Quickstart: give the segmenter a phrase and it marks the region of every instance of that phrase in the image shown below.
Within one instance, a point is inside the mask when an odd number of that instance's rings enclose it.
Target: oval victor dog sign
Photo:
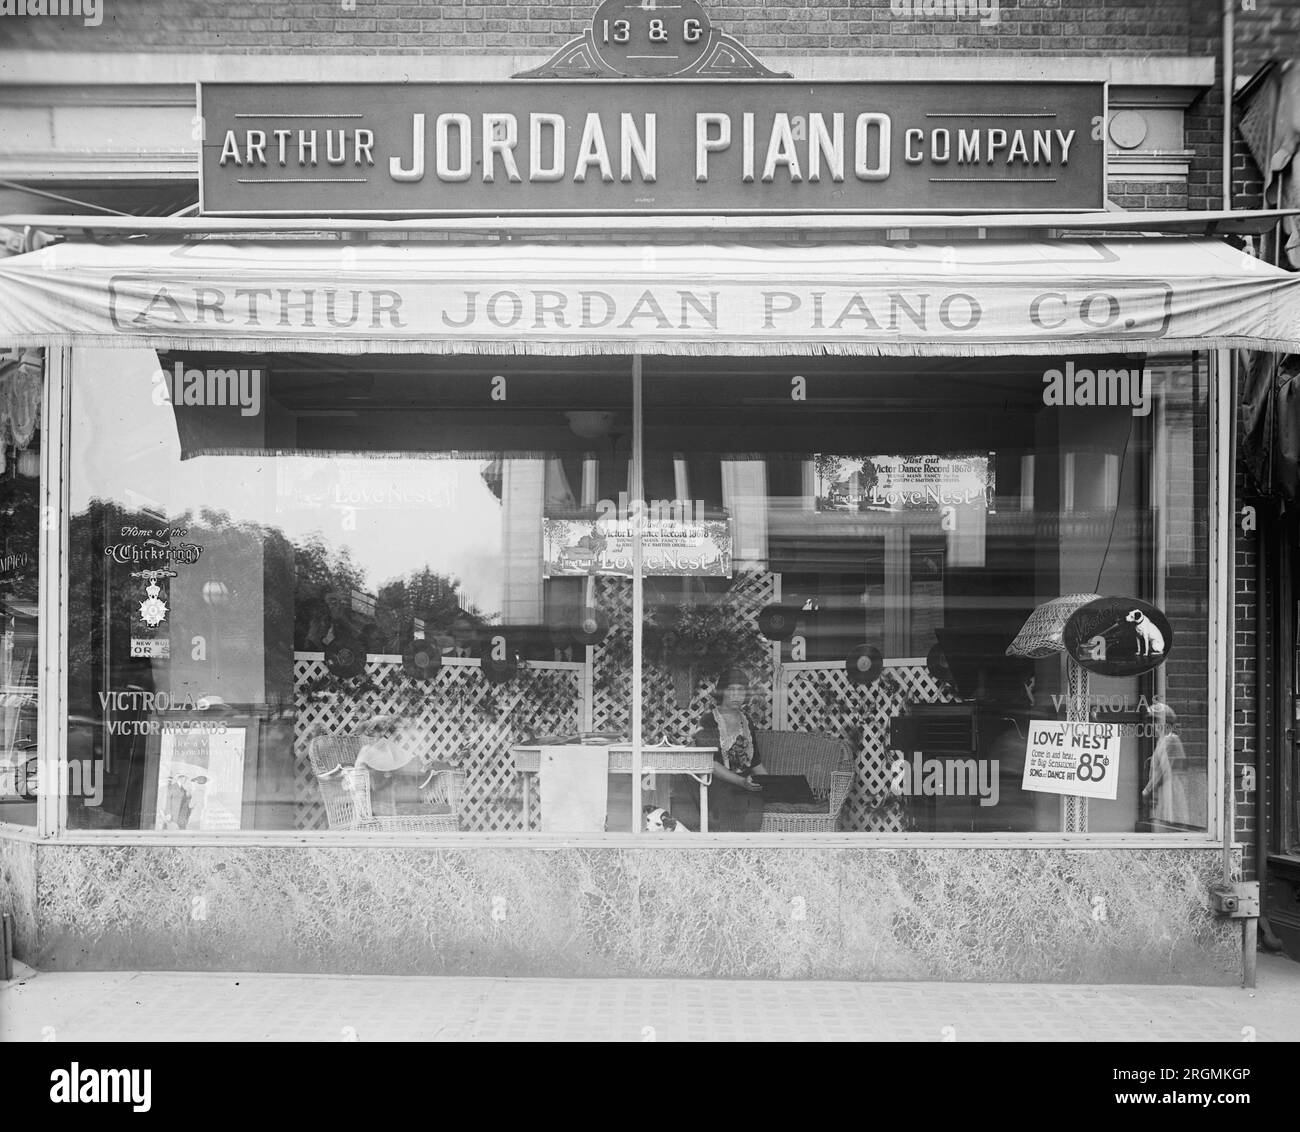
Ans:
[[[1076,610],[1063,627],[1063,640],[1067,653],[1089,671],[1108,676],[1133,676],[1153,670],[1167,659],[1173,643],[1173,631],[1165,614],[1150,603],[1130,597],[1107,597],[1092,601]]]

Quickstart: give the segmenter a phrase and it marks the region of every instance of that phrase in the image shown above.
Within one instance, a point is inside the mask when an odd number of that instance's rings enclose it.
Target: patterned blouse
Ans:
[[[743,726],[733,734],[724,724],[719,712],[715,709],[701,719],[701,731],[705,733],[698,738],[708,740],[705,744],[719,747],[719,761],[734,773],[745,774],[756,761],[752,726],[747,717],[742,716]],[[729,745],[722,741],[722,734],[727,734]]]

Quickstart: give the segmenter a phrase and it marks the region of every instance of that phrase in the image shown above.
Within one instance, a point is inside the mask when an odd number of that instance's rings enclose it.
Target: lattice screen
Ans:
[[[631,733],[631,665],[612,662],[611,653],[630,654],[632,596],[631,579],[603,576],[596,578],[595,600],[609,618],[610,629],[605,641],[593,649],[593,729]],[[707,669],[695,672],[688,706],[677,705],[675,677],[670,671],[647,667],[644,671],[644,737],[647,742],[670,741],[689,742],[702,715],[714,706],[713,687],[718,673]],[[768,572],[737,572],[726,599],[737,607],[761,648],[762,660],[747,666],[754,680],[751,713],[757,725],[770,726],[773,715],[771,692],[774,683],[772,651],[757,629],[758,612],[779,599],[779,575]]]
[[[582,729],[587,715],[583,701],[585,666],[577,662],[528,662],[514,681],[494,686],[481,679],[476,660],[447,659],[412,703],[399,657],[369,657],[366,669],[378,690],[361,695],[310,699],[305,688],[327,674],[322,654],[301,652],[295,657],[296,721],[295,799],[298,829],[325,828],[325,815],[306,756],[305,739],[322,729],[331,734],[345,734],[370,717],[404,710],[406,724],[394,738],[414,753],[457,762],[469,772],[461,827],[468,831],[522,831],[521,787],[509,751],[529,734],[558,734]],[[953,702],[919,659],[887,661],[884,674],[871,686],[850,683],[842,662],[805,662],[782,665],[780,686],[776,684],[772,649],[763,647],[761,663],[751,666],[754,679],[753,719],[759,726],[834,734],[851,741],[858,772],[842,818],[844,830],[899,831],[903,823],[897,807],[878,807],[889,781],[888,721],[908,703]],[[592,649],[592,729],[626,732],[630,729],[631,667],[615,665],[613,655],[626,655],[631,629],[631,586],[628,578],[596,578],[596,602],[608,613],[611,629],[606,641]],[[673,673],[655,668],[645,669],[645,740],[689,741],[701,716],[712,706],[714,672],[697,672],[687,707],[678,707]],[[779,576],[769,573],[738,574],[729,594],[758,639],[757,613],[779,598]]]
[[[878,802],[887,792],[892,758],[888,745],[890,718],[900,714],[905,703],[951,703],[956,698],[931,676],[923,659],[887,660],[881,677],[869,686],[850,683],[843,662],[802,662],[783,665],[778,718],[781,729],[833,734],[848,740],[853,748],[857,773],[841,817],[842,830],[898,832],[903,830],[903,814],[897,806],[881,807]]]
[[[321,653],[298,653],[295,657],[295,775],[296,827],[304,829],[325,828],[325,814],[306,755],[306,739],[320,732],[345,735],[360,722],[378,715],[400,712],[405,720],[392,739],[413,754],[453,762],[467,770],[466,792],[461,815],[461,828],[467,831],[522,831],[522,797],[509,749],[529,735],[573,732],[581,727],[584,664],[561,662],[527,662],[514,680],[495,686],[481,678],[478,661],[448,658],[412,700],[399,657],[368,657],[367,670],[378,690],[357,695],[310,699],[305,689],[327,673]]]

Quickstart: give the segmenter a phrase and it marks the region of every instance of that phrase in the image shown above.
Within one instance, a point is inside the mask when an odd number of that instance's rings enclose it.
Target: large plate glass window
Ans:
[[[102,787],[96,799],[69,792],[69,827],[183,831],[515,832],[908,833],[1195,832],[1208,829],[1208,406],[1205,361],[1082,356],[1044,359],[363,357],[74,350],[72,374],[68,756]],[[641,778],[629,741],[640,712]],[[642,413],[633,412],[635,367],[641,365]]]
[[[645,378],[646,514],[657,567],[647,568],[644,700],[648,739],[721,746],[713,777],[710,830],[786,832],[1187,832],[1207,829],[1207,401],[1204,363],[1084,356],[1068,359],[899,360],[702,358],[646,360]],[[705,824],[693,784],[676,777],[659,796],[694,831]],[[1069,653],[1065,623],[1082,606],[1086,632]]]
[[[0,821],[35,826],[38,788],[38,681],[39,667],[38,630],[40,622],[38,610],[41,464],[44,435],[40,413],[44,386],[44,356],[41,351],[22,349],[0,350]],[[83,784],[79,767],[74,789],[94,794],[95,783],[88,778]]]
[[[622,360],[164,353],[142,350],[76,350],[73,363],[69,751],[102,767],[105,795],[97,805],[69,799],[70,827],[186,831],[503,832],[547,828],[547,811],[569,792],[585,797],[592,831],[605,828],[606,781],[542,763],[537,748],[579,743],[586,733],[628,725],[594,708],[622,658],[601,665],[603,685],[593,685],[591,658],[601,634],[583,621],[601,580],[586,570],[591,538],[547,548],[554,524],[579,523],[626,489],[631,446],[630,375]]]

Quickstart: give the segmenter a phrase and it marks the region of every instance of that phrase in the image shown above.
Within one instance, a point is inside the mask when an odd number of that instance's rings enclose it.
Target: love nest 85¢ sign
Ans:
[[[1118,724],[1077,721],[1031,720],[1021,789],[1034,791],[1112,800],[1116,799],[1121,737]]]

